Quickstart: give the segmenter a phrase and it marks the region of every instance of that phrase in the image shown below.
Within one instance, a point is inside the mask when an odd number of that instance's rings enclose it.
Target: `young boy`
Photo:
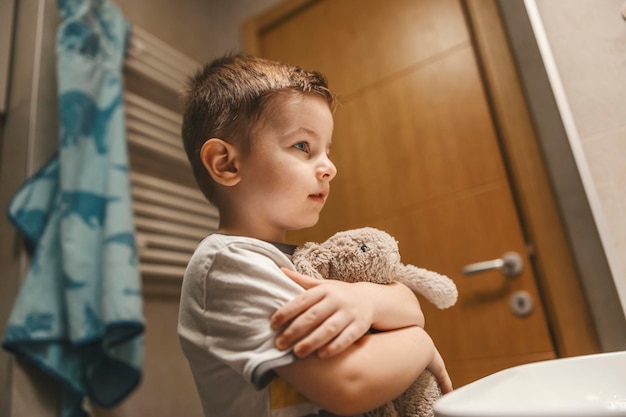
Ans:
[[[183,281],[178,331],[182,348],[190,364],[206,416],[238,417],[361,415],[400,395],[425,368],[433,370],[446,392],[452,389],[445,367],[429,336],[423,330],[424,319],[418,302],[408,288],[396,283],[387,286],[365,283],[348,284],[336,281],[319,281],[294,272],[290,256],[294,248],[286,244],[286,231],[315,226],[329,193],[329,184],[338,172],[329,158],[333,125],[334,98],[321,74],[258,58],[240,55],[221,58],[201,70],[190,82],[183,125],[184,145],[201,191],[220,211],[219,231],[203,240],[191,258]]]

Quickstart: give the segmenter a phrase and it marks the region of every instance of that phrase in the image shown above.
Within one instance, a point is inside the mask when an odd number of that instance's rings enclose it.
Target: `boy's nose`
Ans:
[[[335,177],[337,173],[337,169],[330,159],[326,157],[322,162],[319,167],[318,172],[319,178],[324,180],[331,181]]]

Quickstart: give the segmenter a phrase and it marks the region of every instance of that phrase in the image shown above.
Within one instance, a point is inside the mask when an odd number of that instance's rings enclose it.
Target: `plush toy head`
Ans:
[[[386,232],[368,227],[339,232],[322,243],[309,242],[296,249],[292,258],[295,267],[300,273],[321,279],[333,279],[348,282],[369,282],[385,284],[397,281],[406,285],[415,292],[423,296],[440,309],[453,306],[457,298],[457,289],[450,278],[425,269],[401,263],[397,241]]]

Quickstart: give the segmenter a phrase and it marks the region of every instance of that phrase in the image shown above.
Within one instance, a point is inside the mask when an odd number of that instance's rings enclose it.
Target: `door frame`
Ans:
[[[460,0],[464,9],[491,111],[520,218],[528,242],[530,258],[532,262],[558,357],[565,357],[600,352],[598,340],[576,265],[542,155],[505,31],[495,0]],[[268,29],[320,0],[285,0],[266,12],[244,23],[242,30],[244,51],[253,55],[262,55],[259,38]]]

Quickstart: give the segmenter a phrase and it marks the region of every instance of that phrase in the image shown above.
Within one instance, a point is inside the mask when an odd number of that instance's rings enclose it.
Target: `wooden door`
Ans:
[[[439,311],[422,301],[428,329],[445,360],[456,387],[501,369],[523,363],[555,357],[555,351],[535,279],[528,257],[524,231],[521,224],[462,4],[455,0],[321,0],[304,2],[261,32],[255,41],[259,55],[323,72],[342,103],[335,113],[335,130],[331,156],[339,172],[331,187],[331,195],[317,227],[291,235],[295,242],[321,241],[337,231],[364,226],[376,227],[387,231],[399,241],[403,261],[446,274],[454,280],[459,290],[459,301],[451,309]],[[507,278],[499,270],[468,277],[460,273],[463,265],[497,258],[509,251],[519,252],[526,266],[519,277]],[[520,291],[530,295],[534,303],[533,313],[524,317],[513,315],[510,306],[511,298]]]

